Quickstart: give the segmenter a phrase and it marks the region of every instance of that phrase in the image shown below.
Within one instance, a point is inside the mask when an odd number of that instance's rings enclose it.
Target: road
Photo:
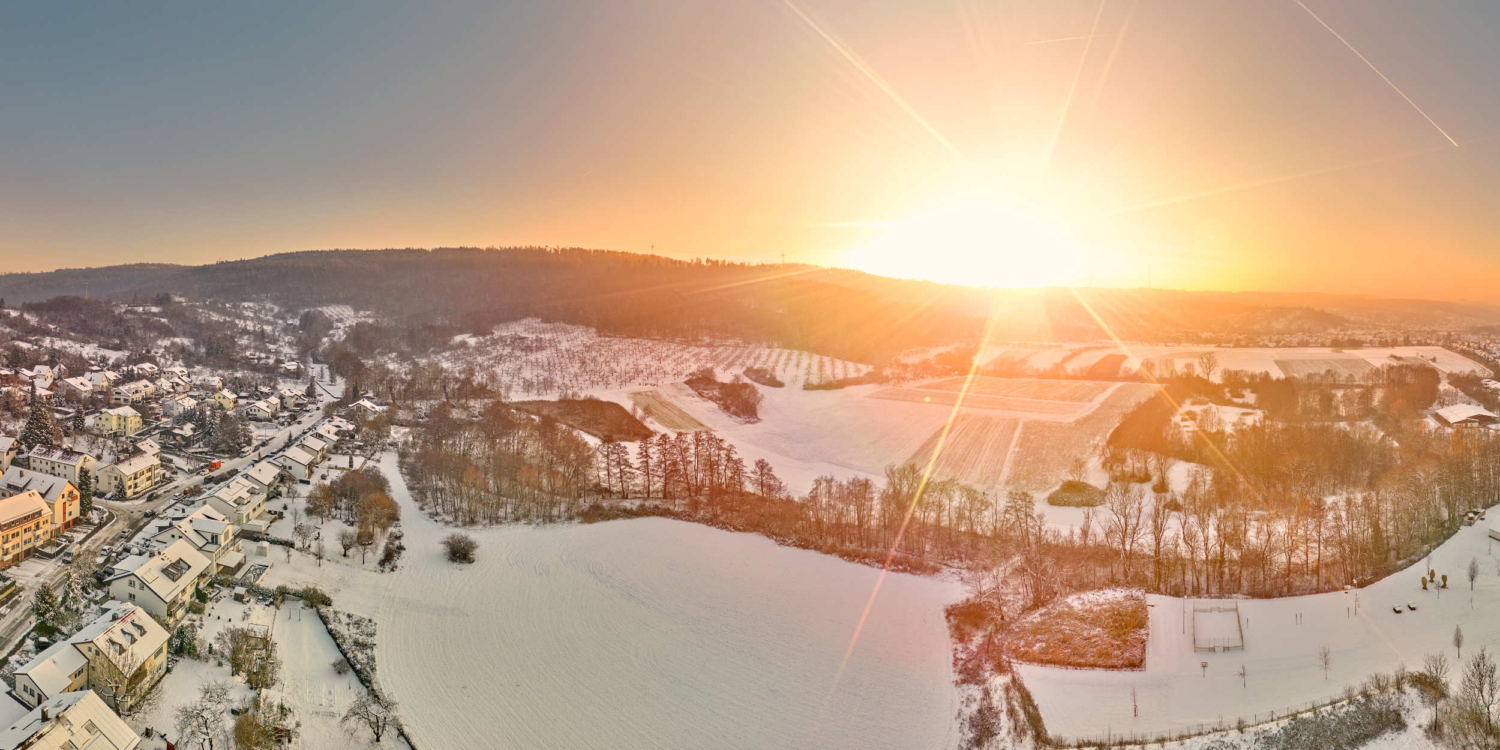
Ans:
[[[121,540],[120,531],[127,528],[133,534],[146,524],[148,511],[160,511],[178,500],[177,493],[209,476],[220,476],[243,469],[269,456],[277,455],[309,434],[322,419],[323,407],[333,399],[333,394],[324,387],[316,406],[296,421],[284,427],[265,441],[264,446],[245,456],[224,461],[218,470],[211,472],[180,473],[178,479],[154,491],[158,496],[155,500],[119,503],[96,499],[95,504],[112,512],[113,518],[74,551],[75,565],[63,565],[59,560],[52,563],[49,570],[29,585],[21,588],[11,601],[10,610],[0,617],[0,653],[9,653],[18,639],[28,632],[34,623],[30,610],[30,600],[40,586],[56,587],[68,570],[78,569],[80,565],[91,565],[100,547]]]

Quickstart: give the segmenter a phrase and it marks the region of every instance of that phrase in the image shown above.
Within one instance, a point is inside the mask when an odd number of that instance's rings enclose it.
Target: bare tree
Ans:
[[[1239,670],[1236,674],[1242,678],[1242,689],[1247,687],[1247,669],[1246,665],[1242,664]]]
[[[396,716],[396,702],[364,691],[347,709],[340,721],[352,734],[362,727],[371,733],[375,742],[379,743],[384,733],[390,729],[399,727],[399,721]]]
[[[1480,573],[1480,567],[1476,557],[1472,557],[1467,569],[1467,576],[1471,586],[1471,592],[1473,591],[1475,582]]]
[[[293,534],[299,547],[305,550],[312,539],[315,529],[310,524],[295,524]]]
[[[177,744],[182,747],[195,747],[207,750],[218,748],[228,748],[230,744],[228,718],[230,714],[230,696],[228,684],[216,681],[203,685],[198,699],[178,707],[175,713],[175,727],[179,736]]]
[[[1329,646],[1325,644],[1320,647],[1317,653],[1318,662],[1325,674],[1325,680],[1328,680],[1328,675],[1331,665],[1331,650]]]
[[[356,545],[358,537],[357,531],[350,529],[346,529],[341,531],[338,537],[338,541],[341,547],[344,557],[348,557],[348,551]]]
[[[1462,660],[1461,650],[1464,643],[1464,635],[1461,627],[1457,626],[1456,627],[1453,635],[1452,642],[1456,649],[1459,659]]]

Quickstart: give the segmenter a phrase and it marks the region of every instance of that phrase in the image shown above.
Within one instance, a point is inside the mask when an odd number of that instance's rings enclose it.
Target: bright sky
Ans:
[[[799,261],[972,283],[1145,285],[1216,289],[1310,290],[1486,300],[1500,277],[1500,89],[1493,84],[1500,69],[1500,3],[1297,0],[1255,2],[1002,0],[558,0],[542,3],[348,3],[12,4],[0,9],[0,271],[146,261],[197,263],[309,248],[543,244],[762,261]]]

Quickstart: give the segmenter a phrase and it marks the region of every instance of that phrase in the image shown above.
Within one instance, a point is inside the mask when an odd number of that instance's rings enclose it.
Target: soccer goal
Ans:
[[[1194,602],[1193,607],[1193,638],[1195,651],[1220,651],[1243,649],[1244,645],[1242,627],[1237,603],[1233,602],[1216,601],[1214,602]]]

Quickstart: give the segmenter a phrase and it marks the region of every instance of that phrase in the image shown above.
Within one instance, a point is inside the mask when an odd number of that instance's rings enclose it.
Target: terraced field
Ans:
[[[1079,415],[1088,407],[1087,403],[997,396],[977,395],[971,393],[963,398],[963,408],[1001,411],[1028,415],[1062,417],[1071,417]],[[943,406],[951,406],[957,403],[961,394],[954,391],[931,390],[911,388],[889,388],[870,394],[871,398],[913,402]]]
[[[708,427],[667,399],[657,390],[635,391],[629,394],[631,401],[649,417],[667,429],[680,432],[709,431]]]
[[[934,476],[945,479],[956,479],[988,491],[996,488],[1003,482],[1006,461],[1021,420],[983,415],[962,414],[956,417],[946,438],[934,469]],[[931,460],[943,432],[940,427],[908,460],[909,464],[924,468]]]
[[[971,395],[1010,396],[1032,399],[1079,402],[1087,402],[1107,392],[1113,384],[1108,382],[1052,379],[1019,378],[974,377],[968,390]],[[955,377],[919,386],[925,390],[963,391],[967,378]]]

